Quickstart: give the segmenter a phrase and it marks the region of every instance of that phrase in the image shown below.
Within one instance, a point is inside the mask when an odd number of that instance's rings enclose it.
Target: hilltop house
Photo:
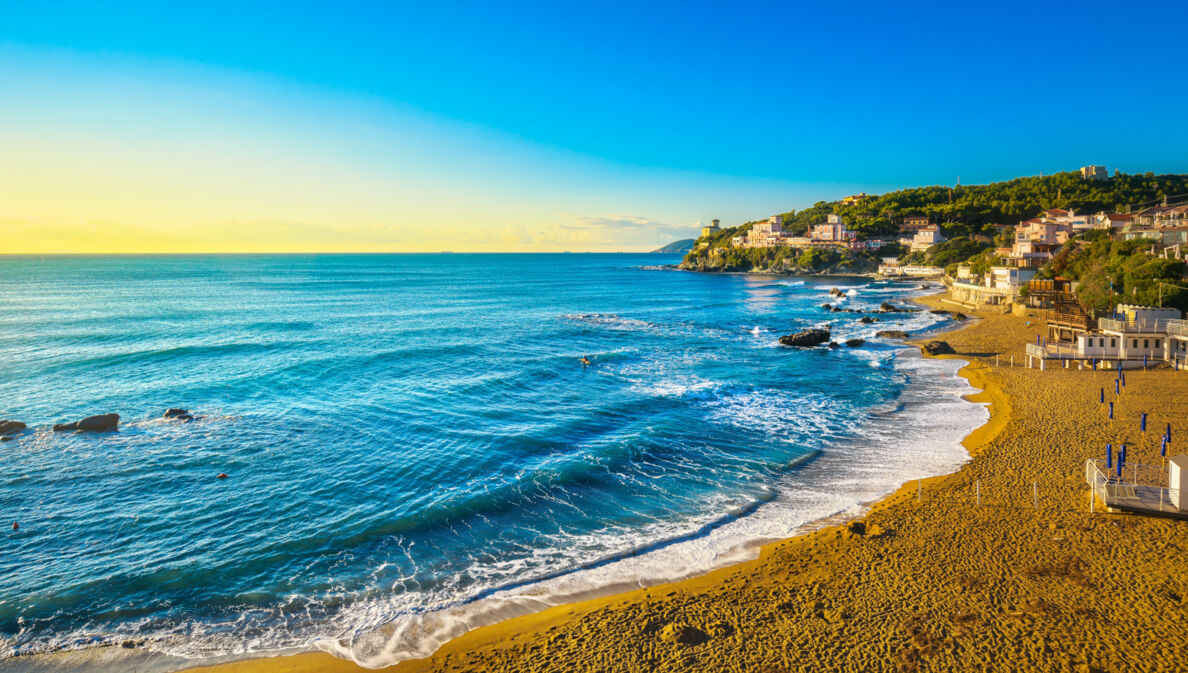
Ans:
[[[925,251],[930,247],[946,240],[940,230],[939,225],[931,224],[923,227],[916,231],[908,244],[912,252]]]
[[[857,234],[849,229],[837,214],[828,214],[826,222],[817,224],[812,227],[809,238],[812,242],[832,244],[848,245],[857,240]]]
[[[1080,172],[1083,179],[1088,180],[1099,180],[1108,178],[1108,173],[1104,165],[1095,165],[1093,166],[1085,166],[1080,168]]]
[[[929,225],[930,224],[928,216],[918,215],[905,216],[901,227],[901,231],[909,231],[913,232]]]
[[[844,197],[842,200],[842,205],[859,205],[865,200],[869,198],[869,195],[864,192],[858,194]]]
[[[732,238],[732,245],[744,248],[754,248],[771,247],[782,244],[792,237],[783,230],[783,221],[781,215],[772,215],[767,221],[756,222],[745,235],[736,236]]]
[[[709,226],[702,227],[701,232],[701,237],[707,237],[717,233],[721,230],[720,225],[720,221],[715,218]]]
[[[1107,214],[1101,213],[1098,219],[1098,228],[1105,229],[1121,229],[1132,221],[1133,216],[1128,213],[1119,213]]]
[[[1071,236],[1072,226],[1067,219],[1069,213],[1060,209],[1046,211],[1047,218],[1033,218],[1022,222],[1016,227],[1013,245],[1007,255],[1010,264],[1015,267],[1036,269],[1044,265]],[[1065,218],[1064,222],[1056,221],[1055,217]]]

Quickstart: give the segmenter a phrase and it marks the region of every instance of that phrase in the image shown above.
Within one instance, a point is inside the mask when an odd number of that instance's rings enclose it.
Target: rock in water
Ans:
[[[782,345],[798,347],[813,347],[829,341],[831,337],[830,331],[825,329],[813,328],[789,335],[781,336],[778,341]]]
[[[859,323],[864,324],[873,324],[877,320],[869,316],[864,316],[858,320]]]
[[[860,338],[853,338],[845,341],[846,346],[853,348],[861,347],[865,344],[865,340]]]
[[[829,349],[835,349],[839,347],[839,346],[838,342],[834,341],[830,341],[828,345]]]
[[[959,321],[963,321],[967,319],[967,316],[964,314],[959,312],[955,313],[951,316],[953,320]]]
[[[167,419],[175,419],[185,421],[193,420],[193,416],[186,409],[176,408],[170,408],[165,411],[163,417]]]
[[[113,431],[118,428],[119,414],[106,414],[96,416],[88,417],[74,423],[62,424],[56,424],[52,427],[55,432],[71,431],[90,432],[96,432]]]
[[[950,311],[943,309],[933,309],[929,311],[930,314],[939,315],[946,315],[950,314]]]
[[[27,427],[25,423],[17,421],[5,420],[0,420],[0,436],[6,436],[16,434]]]
[[[880,303],[880,310],[884,312],[896,312],[900,310],[894,306],[886,302]]]
[[[906,339],[908,336],[906,332],[897,330],[884,330],[876,332],[875,336],[882,338],[889,338]]]
[[[945,341],[934,340],[926,343],[921,347],[923,352],[930,355],[956,354],[956,351]]]

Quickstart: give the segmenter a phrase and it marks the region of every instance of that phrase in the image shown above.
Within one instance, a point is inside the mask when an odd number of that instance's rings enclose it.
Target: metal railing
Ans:
[[[1188,511],[1188,502],[1180,500],[1181,490],[1167,487],[1168,470],[1161,466],[1140,464],[1124,465],[1120,476],[1115,469],[1104,468],[1105,461],[1098,459],[1088,459],[1086,463],[1086,478],[1094,497],[1101,500],[1107,507],[1138,511],[1165,513]]]
[[[1167,333],[1170,335],[1188,338],[1188,320],[1179,320],[1173,319],[1167,321]]]
[[[1047,359],[1087,359],[1100,358],[1105,356],[1100,356],[1084,355],[1076,345],[1064,345],[1050,344],[1042,346],[1034,343],[1029,343],[1025,345],[1025,353],[1033,357]]]
[[[1127,333],[1139,333],[1158,334],[1168,332],[1170,322],[1185,322],[1165,319],[1130,321],[1107,318],[1102,318],[1097,321],[1100,331]]]

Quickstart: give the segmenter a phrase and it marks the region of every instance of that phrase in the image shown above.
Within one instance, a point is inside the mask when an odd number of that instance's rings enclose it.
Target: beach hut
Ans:
[[[1184,497],[1184,491],[1188,486],[1188,455],[1182,455],[1169,458],[1169,492],[1171,504],[1180,511],[1188,511],[1188,497]]]

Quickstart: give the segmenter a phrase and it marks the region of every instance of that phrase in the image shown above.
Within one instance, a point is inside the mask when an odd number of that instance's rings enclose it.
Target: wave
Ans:
[[[687,533],[658,541],[623,556],[610,557],[529,584],[493,589],[475,598],[427,612],[400,616],[380,628],[358,630],[347,636],[315,640],[315,647],[368,668],[384,667],[404,660],[428,656],[445,642],[479,626],[584,599],[674,581],[756,557],[759,545],[793,535],[818,521],[838,514],[857,515],[870,502],[917,478],[955,471],[968,457],[959,441],[970,431],[987,420],[985,406],[968,402],[961,397],[972,390],[964,379],[955,376],[960,361],[926,361],[905,353],[900,366],[925,383],[905,388],[901,410],[874,423],[866,423],[850,440],[830,449],[810,453],[788,464],[789,471],[769,498],[754,501],[738,510],[742,515],[703,525]],[[811,462],[815,470],[798,470]]]

